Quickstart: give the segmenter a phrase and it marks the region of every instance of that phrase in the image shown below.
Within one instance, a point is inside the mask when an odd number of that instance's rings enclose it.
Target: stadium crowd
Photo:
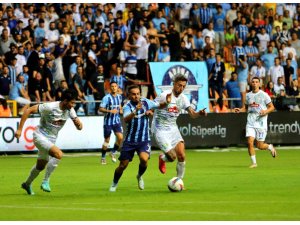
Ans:
[[[241,107],[244,102],[250,79],[255,76],[261,78],[261,87],[273,98],[277,110],[299,110],[297,98],[288,98],[299,96],[300,32],[299,22],[300,18],[300,3],[294,3],[176,3],[90,3],[76,3],[72,4],[58,3],[2,3],[0,9],[0,93],[3,99],[17,101],[20,106],[20,113],[33,102],[40,102],[60,100],[62,91],[69,88],[75,89],[82,104],[77,104],[76,111],[85,111],[85,114],[94,114],[97,110],[89,112],[87,107],[81,107],[86,101],[101,100],[109,88],[109,82],[112,80],[117,82],[120,88],[119,93],[125,93],[125,87],[130,83],[150,83],[148,90],[148,97],[155,95],[151,77],[147,66],[147,62],[192,61],[203,61],[207,63],[208,73],[202,75],[208,77],[210,98],[216,99],[210,103],[214,112],[226,112],[235,107]],[[223,98],[242,99],[227,102]]]

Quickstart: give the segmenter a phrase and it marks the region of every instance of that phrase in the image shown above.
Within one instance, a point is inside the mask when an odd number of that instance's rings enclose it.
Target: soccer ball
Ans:
[[[173,177],[173,178],[169,180],[168,185],[169,190],[172,192],[179,192],[183,190],[184,186],[183,180],[178,177]]]

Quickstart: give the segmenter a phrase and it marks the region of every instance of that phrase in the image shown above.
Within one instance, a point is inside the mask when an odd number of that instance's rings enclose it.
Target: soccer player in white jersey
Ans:
[[[67,119],[71,118],[74,124],[78,130],[82,130],[82,123],[78,118],[74,109],[75,103],[77,96],[76,92],[68,89],[62,93],[61,101],[38,104],[31,107],[26,110],[22,116],[19,127],[15,135],[16,139],[21,137],[23,127],[29,115],[35,113],[39,113],[41,116],[39,125],[36,129],[33,134],[34,143],[38,150],[38,156],[37,160],[36,165],[33,166],[27,179],[21,186],[30,195],[34,195],[31,185],[33,181],[46,166],[47,165],[45,176],[41,185],[41,190],[48,192],[52,191],[49,185],[49,180],[50,176],[54,170],[57,166],[62,157],[63,153],[55,144],[58,134],[59,130],[63,127]]]
[[[268,114],[274,111],[274,106],[269,95],[260,89],[260,79],[257,77],[253,77],[251,80],[252,91],[246,94],[246,99],[244,108],[235,108],[235,112],[249,111],[248,112],[246,128],[246,133],[248,148],[248,152],[250,156],[252,163],[249,168],[256,168],[257,166],[255,151],[254,146],[254,142],[256,139],[256,145],[258,149],[265,150],[270,150],[272,156],[276,158],[276,151],[272,144],[268,144],[264,142],[267,134],[267,120]]]
[[[159,147],[164,153],[159,155],[159,169],[163,174],[166,173],[166,162],[173,162],[177,158],[178,161],[176,169],[177,171],[177,177],[183,178],[185,171],[185,148],[184,141],[177,126],[176,122],[177,118],[182,110],[186,110],[192,118],[196,118],[202,115],[206,115],[205,108],[197,112],[191,107],[190,102],[187,97],[183,93],[188,81],[186,77],[182,75],[177,75],[173,80],[173,86],[172,90],[165,91],[159,96],[154,100],[160,102],[165,101],[167,95],[171,93],[171,102],[164,108],[155,110],[151,129],[157,143]]]

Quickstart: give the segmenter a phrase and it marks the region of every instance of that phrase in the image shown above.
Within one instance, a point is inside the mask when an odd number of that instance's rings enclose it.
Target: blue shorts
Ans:
[[[104,138],[106,138],[110,137],[111,133],[112,130],[115,133],[122,133],[123,131],[121,124],[115,124],[113,125],[104,125]]]
[[[148,153],[149,157],[148,160],[150,157],[151,147],[151,143],[147,141],[146,142],[132,143],[124,142],[121,150],[120,155],[118,159],[121,161],[124,160],[128,160],[131,162],[134,156],[135,150],[138,154],[138,156],[141,152],[145,152]]]

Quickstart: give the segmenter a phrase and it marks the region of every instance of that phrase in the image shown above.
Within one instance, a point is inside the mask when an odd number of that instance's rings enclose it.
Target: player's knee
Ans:
[[[178,161],[180,162],[184,162],[185,160],[185,155],[183,154],[181,154],[177,156]]]
[[[63,156],[63,152],[61,151],[57,152],[56,152],[54,156],[55,158],[60,160]]]
[[[41,171],[44,170],[46,165],[41,165],[37,164],[36,167],[36,169]]]
[[[169,162],[172,162],[176,160],[176,154],[166,154],[166,156]]]

